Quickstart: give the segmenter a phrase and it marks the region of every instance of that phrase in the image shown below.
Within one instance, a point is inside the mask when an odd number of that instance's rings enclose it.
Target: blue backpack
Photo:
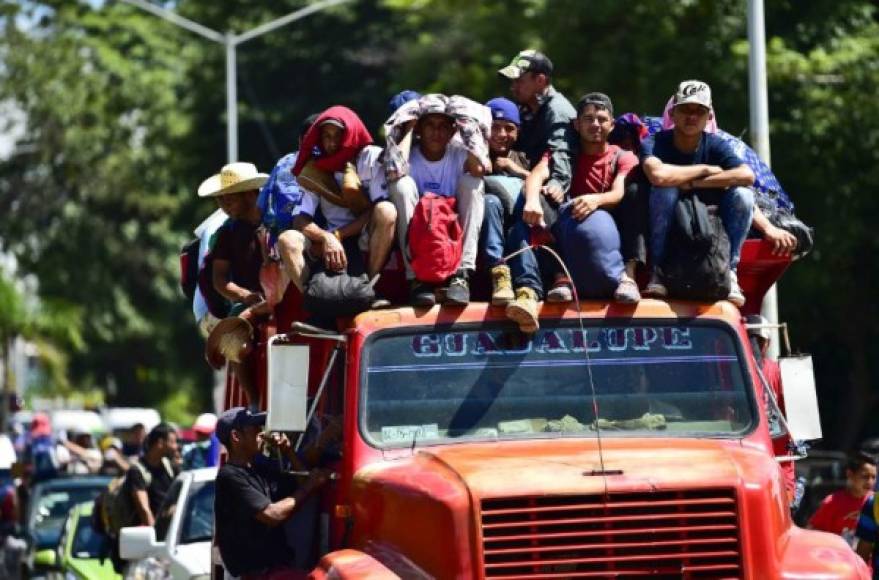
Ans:
[[[292,173],[292,169],[296,162],[297,154],[291,153],[281,158],[276,165],[260,191],[257,204],[262,214],[262,222],[270,233],[272,243],[277,242],[277,236],[286,229],[292,229],[293,212],[300,203],[302,198],[302,191],[299,186],[296,178]]]
[[[55,442],[49,437],[39,437],[32,442],[31,447],[30,456],[33,467],[33,476],[35,480],[40,480],[52,478],[57,476],[60,468],[55,449]]]

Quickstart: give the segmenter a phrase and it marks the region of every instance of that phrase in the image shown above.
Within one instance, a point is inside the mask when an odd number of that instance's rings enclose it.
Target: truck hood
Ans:
[[[687,518],[680,510],[709,510],[704,517],[721,518],[727,531],[753,523],[758,532],[741,541],[763,546],[763,553],[770,554],[775,541],[790,524],[777,463],[765,450],[751,449],[737,440],[616,438],[603,440],[604,473],[595,439],[549,439],[479,443],[423,448],[408,456],[373,464],[356,472],[352,492],[354,519],[353,545],[375,555],[390,552],[405,555],[433,577],[469,577],[481,574],[482,539],[488,527],[502,530],[521,517],[545,517],[548,512],[578,519],[585,510],[602,509],[606,501],[627,510],[641,510],[620,515],[624,521],[641,512],[647,526],[675,506],[673,519]],[[738,574],[739,548],[735,546],[727,563]],[[434,543],[421,541],[423,537],[437,538],[446,548],[438,552]],[[732,531],[725,541],[738,545],[739,539]],[[423,532],[412,534],[413,522],[419,522]],[[512,575],[523,571],[511,568]]]
[[[457,475],[475,497],[507,497],[527,495],[595,494],[610,491],[655,491],[712,487],[735,487],[746,481],[756,484],[775,476],[768,468],[765,454],[744,449],[735,442],[703,440],[636,440],[603,440],[603,470],[596,443],[579,440],[537,441],[423,449],[417,461],[426,468],[432,463],[440,464]]]

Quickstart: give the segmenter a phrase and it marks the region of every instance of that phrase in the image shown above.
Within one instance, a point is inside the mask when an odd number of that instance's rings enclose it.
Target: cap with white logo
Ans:
[[[711,90],[708,84],[697,80],[688,80],[680,83],[674,97],[674,106],[683,104],[694,103],[710,109],[712,105]]]

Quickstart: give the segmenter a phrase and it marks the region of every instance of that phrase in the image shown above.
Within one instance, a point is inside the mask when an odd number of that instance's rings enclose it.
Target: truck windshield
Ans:
[[[728,324],[706,321],[638,321],[626,326],[615,321],[613,326],[588,326],[583,330],[564,321],[554,326],[550,323],[532,336],[498,328],[388,331],[372,336],[364,350],[361,429],[369,444],[381,447],[446,443],[467,439],[516,439],[542,437],[594,437],[598,427],[604,436],[652,436],[656,437],[741,436],[751,427],[755,415],[738,340]]]

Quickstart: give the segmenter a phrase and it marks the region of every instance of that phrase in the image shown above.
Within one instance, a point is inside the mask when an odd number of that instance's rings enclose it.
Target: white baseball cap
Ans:
[[[674,97],[674,105],[693,103],[701,105],[709,109],[712,107],[711,89],[707,83],[697,80],[687,80],[680,83]]]

